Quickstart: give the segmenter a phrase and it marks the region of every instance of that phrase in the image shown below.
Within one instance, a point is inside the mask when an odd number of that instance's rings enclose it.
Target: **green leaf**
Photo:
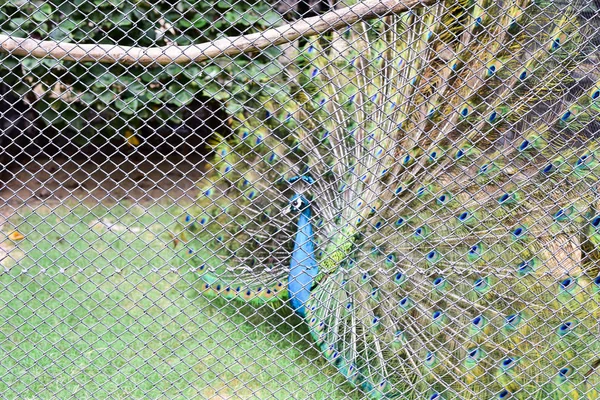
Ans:
[[[70,20],[64,20],[59,24],[51,31],[50,36],[53,40],[61,41],[69,37],[72,31],[76,28],[76,24]]]
[[[180,46],[184,46],[191,45],[193,42],[194,44],[195,39],[188,35],[178,35],[175,39],[175,43]]]
[[[120,26],[131,26],[133,23],[129,15],[125,15],[120,12],[114,12],[112,13],[111,13],[109,18],[111,22],[115,25]]]
[[[201,75],[202,71],[200,67],[196,65],[186,65],[183,69],[184,74],[188,79],[192,80],[196,78]]]
[[[87,19],[92,21],[96,23],[97,24],[101,24],[106,22],[105,19],[106,15],[104,12],[97,10],[99,9],[95,9],[90,13],[88,14]],[[84,28],[87,25],[83,25]]]
[[[268,76],[272,79],[277,77],[278,75],[282,73],[282,69],[281,69],[279,64],[276,64],[270,63],[263,69]]]
[[[161,105],[162,106],[164,102],[164,98],[169,96],[167,95],[170,94],[166,91],[158,91],[153,93],[153,95],[150,99],[150,103],[157,105]]]
[[[41,65],[42,61],[43,60],[31,57],[27,57],[27,58],[22,59],[21,64],[24,74],[30,72]]]
[[[64,31],[67,32],[69,32],[76,28],[77,24],[72,21],[68,19],[61,21],[58,26]]]
[[[89,92],[84,92],[80,97],[80,101],[86,105],[88,106],[92,106],[96,101],[96,97],[93,93]]]
[[[94,4],[102,8],[113,8],[117,7],[122,6],[124,2],[121,0],[94,0]]]
[[[99,78],[97,82],[100,86],[109,87],[119,80],[118,79],[114,74],[113,74],[109,72],[104,72]]]
[[[221,67],[212,65],[214,66],[205,67],[204,69],[199,77],[208,78],[208,80],[216,78],[218,75],[222,74],[223,71]]]
[[[151,83],[167,78],[167,75],[164,67],[159,67],[155,68],[147,69],[141,76],[141,81],[147,83]]]
[[[248,13],[244,14],[244,20],[251,24],[255,24],[257,22],[261,19],[260,15],[259,15],[255,13]]]
[[[70,108],[65,108],[67,109],[62,110],[59,114],[60,121],[55,122],[55,125],[65,126],[74,128],[76,131],[80,131],[84,124],[82,118],[80,118],[78,112]]]
[[[36,7],[31,15],[32,19],[38,22],[44,22],[49,19],[52,13],[52,8],[50,4],[46,3],[41,3],[34,6]]]
[[[27,29],[28,26],[30,26],[31,22],[29,19],[21,18],[12,18],[9,23],[10,26],[14,28],[21,29]]]
[[[142,120],[147,120],[151,118],[153,116],[148,108],[144,108],[140,110],[139,110],[136,116]]]
[[[105,105],[108,105],[112,103],[115,97],[115,95],[112,91],[108,90],[106,90],[98,95],[98,100]]]
[[[170,121],[178,125],[180,125],[182,122],[180,118],[174,113],[169,113],[167,119]]]
[[[39,23],[35,30],[36,33],[40,34],[41,37],[46,37],[48,36],[50,31],[48,23]]]
[[[142,94],[146,92],[146,88],[142,83],[135,81],[127,86],[127,90],[132,94],[137,96]]]
[[[8,3],[8,5],[18,8],[20,8],[27,5],[30,2],[27,0],[10,0]],[[1,3],[4,5],[5,1]]]
[[[171,64],[166,68],[166,72],[171,76],[176,77],[183,71],[183,67],[179,65],[175,64]]]
[[[229,22],[233,25],[250,26],[250,24],[243,16],[243,15],[236,11],[232,11],[230,12],[226,12],[224,15],[224,19]]]
[[[127,97],[129,98],[120,99],[120,98],[115,101],[115,105],[117,109],[118,109],[122,112],[127,115],[133,115],[138,108],[139,106],[139,101],[134,97]]]
[[[64,15],[68,15],[72,14],[76,9],[72,2],[66,1],[61,1],[58,7],[58,10]]]
[[[0,64],[1,68],[7,70],[11,70],[15,68],[20,65],[20,61],[14,56],[2,53],[1,55],[0,53]]]
[[[268,56],[272,59],[276,59],[277,58],[283,54],[281,47],[277,46],[270,46],[270,47],[264,50],[264,55]]]
[[[196,28],[200,29],[207,25],[210,22],[206,15],[202,14],[194,18],[193,22],[193,26]]]
[[[222,101],[230,98],[231,97],[228,91],[219,85],[215,83],[210,83],[203,88],[203,93],[207,96],[219,101]]]
[[[119,84],[123,86],[124,87],[126,87],[134,82],[135,82],[135,78],[132,76],[128,74],[126,75],[122,75],[118,77],[119,81]]]
[[[176,105],[177,106],[181,107],[190,103],[193,101],[194,97],[190,92],[184,89],[183,89],[178,92],[174,94],[174,98],[172,99],[171,103]]]
[[[169,22],[173,24],[176,24],[178,20],[182,17],[180,13],[176,12],[166,12],[168,13],[164,14],[164,19]]]
[[[76,5],[78,10],[78,11],[85,14],[91,12],[96,9],[96,8],[93,3],[88,0],[74,0],[75,7]]]
[[[52,69],[57,70],[64,69],[64,66],[63,66],[61,61],[53,59],[43,59],[41,63],[49,69]]]
[[[192,26],[199,29],[203,27],[209,23],[209,21],[204,14],[197,14],[192,18],[183,18],[177,22],[177,27],[185,29],[187,28],[191,28]]]
[[[244,55],[233,60],[218,59],[211,64],[194,64],[147,68],[101,65],[93,63],[58,62],[51,59],[39,60],[0,55],[1,78],[16,90],[32,91],[31,87],[40,83],[50,89],[56,81],[67,79],[79,96],[79,101],[70,105],[59,99],[53,99],[55,105],[53,109],[47,104],[39,112],[47,111],[46,115],[59,115],[54,125],[87,128],[87,120],[76,116],[91,108],[106,115],[108,121],[116,114],[121,115],[118,125],[133,117],[156,121],[160,120],[159,111],[164,114],[164,120],[178,120],[182,118],[177,108],[191,103],[201,93],[226,104],[228,112],[237,113],[251,96],[265,96],[268,87],[281,88],[279,84],[270,84],[274,80],[281,81],[283,76],[278,63],[273,61],[282,52],[278,46],[271,46],[253,58]],[[281,23],[281,18],[266,0],[243,2],[231,0],[176,0],[172,2],[113,0],[72,0],[66,1],[50,0],[13,0],[6,2],[0,1],[0,27],[7,33],[14,30],[15,36],[76,42],[111,43],[119,45],[159,46],[165,43],[156,39],[155,29],[159,28],[161,19],[172,22],[176,33],[165,33],[166,37],[179,44],[205,42],[242,31],[250,31],[250,27],[268,27]],[[22,79],[24,73],[33,76],[32,71],[38,77],[31,83]],[[76,111],[71,120],[63,112],[65,107]],[[108,122],[100,128],[104,131],[111,129]],[[49,73],[61,69],[69,73]],[[122,26],[118,34],[116,26]],[[98,136],[98,142],[106,140]]]
[[[225,86],[224,90],[228,90],[227,91],[232,97],[237,98],[241,96],[245,98],[245,96],[244,96],[247,92],[247,85],[243,85],[235,84],[233,86],[229,84]]]
[[[155,102],[154,101],[156,93],[146,90],[145,92],[138,95],[137,97],[141,104],[145,106],[146,106]]]
[[[9,36],[19,37],[23,38],[28,36],[28,32],[22,29],[13,29],[15,30],[10,30],[7,32]]]
[[[191,21],[185,18],[184,18],[177,23],[177,27],[182,28],[180,29],[184,30],[191,27],[193,25]]]
[[[226,110],[229,115],[234,115],[242,111],[243,110],[243,106],[239,103],[235,101],[231,101],[233,102],[228,102],[226,105]]]
[[[268,11],[262,15],[262,20],[266,23],[264,24],[261,23],[261,26],[274,26],[281,23],[283,19],[282,20],[282,16],[278,13],[273,11]]]

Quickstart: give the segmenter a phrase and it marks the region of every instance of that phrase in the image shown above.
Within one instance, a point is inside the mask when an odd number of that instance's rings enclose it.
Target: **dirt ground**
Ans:
[[[196,155],[184,158],[151,156],[147,158],[140,156],[138,160],[120,155],[116,156],[84,159],[71,159],[67,157],[45,158],[38,158],[22,164],[14,163],[3,176],[0,197],[3,214],[22,207],[34,207],[42,203],[47,204],[72,200],[81,201],[87,204],[113,204],[120,201],[128,200],[147,205],[154,202],[167,203],[177,202],[188,203],[193,201],[197,193],[195,184],[201,178],[206,165],[204,156]]]

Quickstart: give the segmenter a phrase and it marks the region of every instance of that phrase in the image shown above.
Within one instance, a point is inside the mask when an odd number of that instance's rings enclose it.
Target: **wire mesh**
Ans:
[[[597,209],[599,79],[597,53],[598,2],[448,1],[432,3],[264,48],[187,63],[105,63],[11,54],[11,38],[42,40],[29,50],[52,52],[70,43],[129,46],[144,53],[160,47],[165,57],[171,48],[259,32],[350,5],[319,1],[70,1],[0,2],[2,97],[0,101],[0,392],[3,398],[277,398],[578,399],[600,399],[600,270],[597,264],[600,222]]]

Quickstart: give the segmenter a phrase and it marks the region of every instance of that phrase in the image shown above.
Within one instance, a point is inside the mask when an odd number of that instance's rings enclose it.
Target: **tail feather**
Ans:
[[[248,180],[249,176],[238,175],[233,178],[235,183],[229,187],[217,184],[209,179],[201,189],[201,194],[194,215],[188,214],[184,215],[176,228],[178,237],[183,245],[182,256],[189,260],[193,272],[197,273],[202,283],[198,285],[200,291],[208,295],[217,295],[232,299],[237,298],[247,301],[276,301],[287,298],[287,275],[290,269],[286,263],[291,253],[289,238],[293,231],[285,225],[271,188],[265,189],[265,184],[255,180]],[[269,221],[278,218],[279,226],[269,225]],[[266,225],[269,229],[262,229]]]
[[[370,23],[361,22],[306,46],[290,69],[289,85],[252,104],[235,118],[236,137],[215,144],[214,181],[208,181],[192,217],[186,217],[180,226],[181,238],[206,291],[256,301],[286,298],[296,221],[281,214],[294,193],[311,199],[319,275],[305,309],[310,332],[326,358],[350,381],[374,398],[598,398],[599,372],[589,366],[600,357],[600,341],[596,335],[600,310],[599,254],[600,218],[596,188],[600,166],[600,146],[594,130],[600,109],[600,78],[577,79],[585,38],[572,13],[550,17],[526,0],[500,1],[447,1]]]

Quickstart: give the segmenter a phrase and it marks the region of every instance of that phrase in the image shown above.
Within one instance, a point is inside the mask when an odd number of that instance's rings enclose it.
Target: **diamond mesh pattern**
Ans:
[[[331,124],[318,109],[341,93],[357,93],[368,86],[351,77],[327,76],[326,69],[347,61],[342,47],[321,69],[306,70],[306,49],[319,38],[311,37],[232,56],[214,57],[199,63],[157,65],[83,62],[0,53],[0,197],[0,392],[3,398],[336,399],[375,397],[402,388],[405,398],[600,398],[598,365],[600,346],[586,334],[599,328],[598,281],[595,183],[557,184],[555,190],[527,200],[533,221],[526,228],[537,229],[528,264],[520,265],[524,251],[515,251],[503,238],[506,228],[519,237],[521,225],[507,227],[504,214],[492,213],[471,229],[472,236],[497,241],[488,249],[478,248],[478,240],[468,242],[471,259],[485,252],[489,264],[476,264],[502,281],[520,264],[519,274],[533,267],[535,257],[544,260],[545,275],[525,294],[507,285],[501,297],[476,300],[468,307],[439,289],[447,269],[440,267],[426,278],[435,286],[426,296],[415,286],[400,296],[379,279],[389,257],[374,218],[354,256],[347,250],[331,253],[327,245],[345,243],[321,233],[340,215],[360,214],[363,198],[383,196],[378,188],[353,186],[345,195],[353,201],[331,200],[331,210],[317,209],[311,220],[322,242],[316,243],[322,277],[309,305],[323,313],[298,316],[286,300],[262,300],[268,288],[286,291],[296,231],[294,219],[279,214],[298,186],[281,189],[277,168],[265,169],[262,162],[272,155],[282,157],[272,139],[289,128],[290,88],[306,77],[335,81],[337,93],[312,92],[303,121],[305,138],[287,149],[331,140]],[[66,43],[130,46],[144,49],[188,45],[259,32],[347,6],[337,2],[248,0],[158,1],[70,0],[66,1],[8,1],[0,4],[0,35],[50,41],[49,52]],[[532,379],[524,383],[507,372],[505,380],[471,375],[473,369],[448,368],[434,379],[421,368],[464,364],[453,351],[474,362],[480,354],[461,341],[461,322],[478,308],[484,316],[494,312],[513,323],[511,297],[533,315],[549,303],[562,301],[555,288],[571,289],[571,278],[590,291],[566,301],[554,317],[568,310],[579,317],[577,349],[543,350],[539,356],[540,371],[517,370]],[[519,137],[517,133],[535,129],[553,112],[574,102],[578,83],[588,91],[600,77],[596,50],[600,17],[596,0],[578,3],[574,13],[585,40],[577,44],[577,65],[565,86],[555,85],[557,96],[545,98],[518,119],[507,118],[503,136],[473,135],[472,146],[502,149]],[[413,97],[432,120],[450,108],[461,113],[461,103],[473,100],[463,91],[449,89],[437,81],[429,99]],[[450,335],[431,334],[430,341],[414,342],[414,352],[396,349],[407,333],[389,329],[390,320],[401,321],[399,309],[411,303],[421,310],[411,313],[415,326],[428,332],[450,329]],[[329,300],[341,294],[331,283],[338,272],[354,270],[368,290],[366,297],[332,307]],[[597,117],[583,125],[553,131],[562,145],[596,151]],[[581,212],[571,227],[556,233],[539,210],[559,212],[550,206],[564,203]],[[554,320],[549,316],[547,326],[518,331],[522,343],[541,348],[553,341]],[[368,306],[373,331],[337,319],[344,307]],[[440,255],[396,242],[400,263],[419,265]],[[438,241],[456,272],[464,267],[458,260],[458,237],[448,233]],[[470,210],[488,210],[490,185],[470,190]],[[370,118],[388,132],[406,129],[383,117],[383,106],[370,108]],[[254,293],[250,302],[227,298],[235,285],[249,281]],[[292,154],[283,175],[305,174],[304,163],[317,163]],[[442,218],[427,209],[416,236],[442,225]],[[494,367],[511,359],[486,348],[489,375],[500,376]],[[486,109],[486,118],[506,104],[494,103],[500,88],[472,109]],[[569,364],[589,386],[554,383],[572,373],[559,368]],[[385,338],[381,361],[365,348],[373,337]],[[436,61],[451,62],[455,46],[437,46]],[[433,147],[432,127],[410,126],[424,131],[421,153]],[[233,250],[226,257],[188,224],[189,215],[213,244]],[[341,361],[353,348],[358,354],[352,368],[361,369],[360,379]],[[546,44],[533,34],[523,46],[530,55]],[[356,269],[349,258],[365,259],[379,252],[381,260]],[[519,160],[500,166],[503,172],[518,180]],[[345,183],[322,179],[321,197]],[[362,339],[349,339],[351,329],[335,331],[336,321],[361,331]],[[346,167],[334,145],[322,157]],[[541,153],[535,163],[550,166],[560,154]],[[432,169],[418,176],[425,181],[438,182],[441,171]],[[232,163],[218,158],[224,144],[237,156]],[[542,18],[528,22],[528,30],[548,31]],[[401,225],[408,214],[388,214],[386,223]],[[452,350],[445,360],[437,360],[431,346]],[[552,61],[539,67],[555,75],[565,72]],[[509,349],[514,336],[488,340]],[[409,64],[429,51],[423,48],[404,60]],[[440,108],[426,106],[437,94],[443,94]],[[207,281],[202,268],[212,268],[218,281]],[[366,77],[375,86],[386,78],[383,73]],[[566,10],[568,2],[556,1],[545,7]],[[517,68],[503,57],[495,68]],[[572,350],[589,358],[575,361],[567,353]],[[411,202],[403,213],[424,212]],[[242,115],[256,118],[245,131]],[[443,151],[462,151],[456,140]],[[476,55],[488,57],[491,42]],[[393,28],[387,25],[378,32],[391,36]],[[494,197],[504,194],[502,185],[495,185]],[[466,279],[450,283],[462,291]],[[355,36],[346,45],[355,48],[360,42]],[[358,111],[335,116],[359,118]],[[477,285],[492,284],[483,274]],[[386,53],[374,43],[368,51]],[[296,182],[304,196],[307,182]],[[438,305],[446,305],[449,314],[443,316]],[[331,29],[320,40],[333,40]],[[256,146],[243,147],[247,136]],[[332,267],[323,252],[337,260]],[[588,105],[572,113],[583,116]],[[558,236],[550,246],[546,235]],[[493,163],[495,153],[482,156]],[[481,134],[489,128],[474,124]],[[397,166],[404,161],[397,151]],[[376,376],[384,379],[363,384]]]

